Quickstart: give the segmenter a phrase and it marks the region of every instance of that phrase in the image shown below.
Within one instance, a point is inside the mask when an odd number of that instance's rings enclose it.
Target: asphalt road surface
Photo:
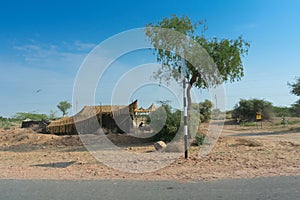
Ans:
[[[225,199],[232,200],[236,200],[240,199],[245,200],[258,200],[260,199],[265,200],[269,199],[276,200],[288,199],[289,200],[299,200],[300,196],[300,176],[292,176],[288,177],[280,177],[264,178],[227,180],[208,182],[187,183],[152,181],[117,181],[113,180],[103,181],[64,181],[42,180],[0,180],[0,200],[46,200],[54,199],[71,200],[96,200],[101,199],[106,200],[115,199],[129,200],[139,199],[144,200],[153,199],[157,200],[164,199],[178,199],[182,200],[195,199],[201,199],[210,200],[214,199],[221,200]]]

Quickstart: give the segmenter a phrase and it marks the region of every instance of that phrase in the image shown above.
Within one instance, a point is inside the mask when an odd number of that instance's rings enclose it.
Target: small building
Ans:
[[[71,117],[64,117],[58,120],[52,121],[46,128],[46,132],[51,134],[64,135],[71,135],[81,133],[79,134],[91,133],[95,132],[100,127],[108,132],[120,133],[129,132],[132,130],[134,117],[136,113],[140,112],[138,109],[138,102],[137,100],[132,103],[126,106],[112,106],[108,105],[100,106],[85,106],[80,112],[75,115]],[[152,108],[151,106],[148,108]]]

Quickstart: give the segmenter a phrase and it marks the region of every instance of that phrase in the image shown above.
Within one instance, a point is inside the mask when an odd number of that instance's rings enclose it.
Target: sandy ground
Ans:
[[[38,134],[28,129],[22,129],[18,128],[7,130],[0,130],[0,178],[5,179],[70,179],[74,180],[83,179],[116,179],[139,180],[167,180],[186,181],[211,180],[229,178],[245,178],[262,177],[284,175],[300,175],[300,129],[296,127],[282,127],[257,129],[256,127],[244,128],[233,125],[226,125],[217,143],[209,154],[200,158],[198,155],[199,151],[199,147],[195,146],[191,146],[189,150],[189,159],[184,159],[180,153],[179,158],[174,159],[178,154],[168,153],[170,154],[156,152],[152,144],[126,145],[121,146],[120,151],[100,150],[94,150],[95,154],[104,156],[97,160],[88,152],[81,142],[78,136],[59,136],[42,134]],[[132,172],[139,172],[150,166],[164,167],[155,171],[142,173],[137,173],[123,172],[132,167],[132,165],[136,166],[137,170]],[[127,136],[111,136],[111,140],[115,142],[119,140],[126,140]],[[126,160],[126,153],[134,154],[134,157]],[[161,155],[166,156],[159,161]],[[114,169],[108,166],[112,166],[121,170]],[[120,153],[122,150],[125,154]]]

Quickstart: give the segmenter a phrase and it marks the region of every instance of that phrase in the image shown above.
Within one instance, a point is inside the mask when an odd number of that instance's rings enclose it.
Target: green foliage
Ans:
[[[296,82],[292,83],[288,83],[288,84],[291,88],[291,91],[290,92],[295,95],[298,96],[300,96],[300,77],[298,77],[297,79],[296,77]]]
[[[298,77],[297,79],[296,77],[296,82],[292,83],[288,83],[288,84],[291,88],[291,93],[297,96],[300,96],[300,77]],[[299,117],[300,115],[300,100],[296,101],[293,105],[292,103],[291,109],[291,113],[292,111],[293,116],[295,116]]]
[[[299,123],[300,121],[298,120],[293,120],[286,122],[290,125],[300,124]]]
[[[258,126],[257,125],[257,124],[253,122],[244,122],[242,125],[246,127]]]
[[[169,18],[164,18],[156,24],[150,23],[145,30],[147,36],[154,47],[158,62],[162,63],[161,68],[156,74],[155,77],[161,81],[169,81],[174,78],[177,81],[181,80],[182,62],[180,52],[183,48],[185,58],[190,61],[185,61],[186,68],[186,77],[188,80],[189,85],[187,89],[188,105],[190,111],[191,105],[190,89],[194,86],[203,89],[221,84],[225,81],[233,82],[240,79],[244,76],[242,60],[242,57],[248,53],[249,43],[244,41],[241,36],[234,40],[228,39],[216,39],[218,38],[209,39],[204,36],[205,31],[207,28],[204,22],[193,23],[187,16],[180,17],[173,15]],[[165,31],[166,29],[176,31],[187,36],[188,38],[183,38],[182,35],[175,36]],[[219,74],[216,73],[212,66],[214,66],[213,62],[216,64]],[[202,26],[201,34],[199,34],[198,25]],[[200,44],[202,48],[199,49]]]
[[[275,116],[278,117],[282,117],[283,115],[287,117],[291,117],[293,116],[292,111],[290,107],[283,107],[273,106],[273,111]]]
[[[162,106],[157,109],[157,110],[150,113],[150,118],[148,119],[153,121],[147,121],[147,123],[150,123],[152,129],[156,132],[159,132],[154,136],[154,140],[161,140],[166,142],[170,142],[176,135],[179,129],[181,120],[181,111],[177,110],[173,112],[171,106],[167,105],[168,104],[163,104]],[[162,126],[164,124],[163,129],[159,130]]]
[[[198,145],[199,146],[203,145],[205,137],[205,135],[203,134],[196,134],[195,138],[196,142]]]
[[[62,111],[63,115],[64,116],[68,114],[67,110],[71,108],[73,106],[71,104],[66,101],[61,101],[63,102],[59,102],[59,104],[57,106],[59,109],[60,110]]]
[[[290,117],[300,117],[300,100],[296,101],[295,103],[290,106],[292,107],[279,107],[273,106],[274,115],[277,117],[283,117],[281,116]]]
[[[48,116],[45,114],[32,113],[26,112],[20,112],[16,113],[13,117],[15,120],[21,121],[27,119],[36,120],[36,121],[44,119],[48,119]]]
[[[155,111],[150,113],[149,117],[146,122],[151,125],[151,129],[159,133],[155,135],[154,140],[162,140],[166,142],[170,142],[176,135],[179,131],[182,132],[180,125],[183,124],[182,113],[180,110],[173,110],[171,106],[166,103],[161,102],[162,106]],[[189,136],[194,137],[197,133],[200,122],[206,122],[210,120],[212,107],[212,102],[208,100],[203,101],[198,104],[193,104],[191,112],[189,112],[188,123]],[[180,134],[178,135],[184,135]]]
[[[296,117],[300,117],[300,100],[297,101],[293,104],[291,106],[290,111],[292,115],[292,116]]]
[[[200,121],[203,122],[208,122],[211,118],[212,113],[212,109],[213,105],[211,101],[207,100],[203,101],[205,102],[201,102],[198,104],[193,104],[192,106],[192,110],[195,111],[199,112],[200,114]]]
[[[236,104],[234,109],[232,113],[232,115],[234,119],[239,118],[242,120],[244,120],[255,121],[257,112],[261,112],[263,121],[264,120],[268,120],[271,119],[272,113],[272,103],[264,100],[254,99],[247,100],[243,99],[241,99],[238,104]]]
[[[15,120],[7,118],[5,118],[1,116],[0,117],[0,128],[4,129],[5,130],[9,129],[15,125]]]

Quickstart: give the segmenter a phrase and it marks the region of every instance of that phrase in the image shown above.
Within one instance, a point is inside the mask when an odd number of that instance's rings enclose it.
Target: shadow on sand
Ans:
[[[77,162],[75,161],[72,161],[68,162],[58,162],[54,163],[42,164],[31,165],[31,166],[40,167],[57,168],[65,168]]]

